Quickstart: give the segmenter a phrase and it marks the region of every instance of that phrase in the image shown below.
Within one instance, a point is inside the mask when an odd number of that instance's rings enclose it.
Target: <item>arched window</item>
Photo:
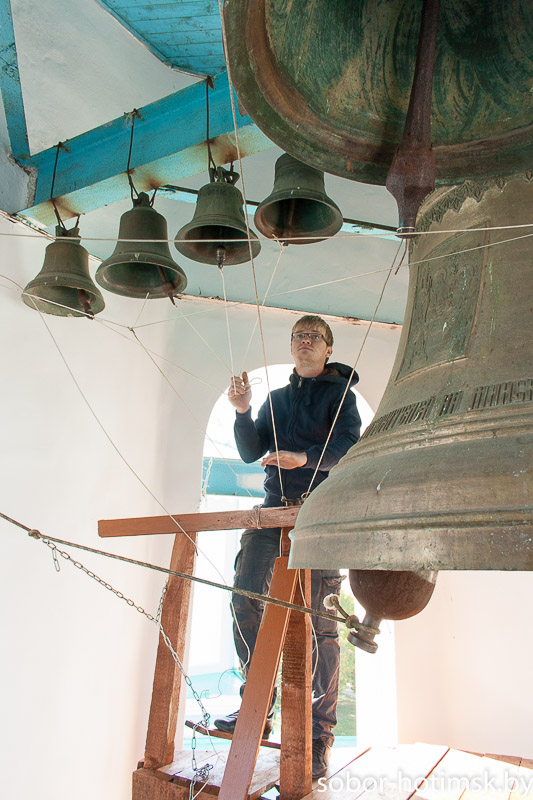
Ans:
[[[196,584],[194,591],[194,597],[189,669],[196,691],[203,691],[204,702],[212,717],[223,716],[239,707],[240,700],[238,692],[240,684],[237,659],[234,651],[229,591],[226,595],[218,590]],[[241,461],[235,445],[233,430],[235,411],[224,392],[215,404],[209,419],[204,447],[203,490],[202,511],[218,511],[250,508],[262,502],[264,473],[259,462],[248,465]],[[218,568],[218,572],[203,556],[199,555],[197,573],[220,582],[232,584],[234,559],[238,550],[241,531],[204,532],[200,536],[200,547]],[[340,633],[342,659],[338,711],[339,722],[336,731],[337,745],[352,744],[355,740],[355,655],[353,646],[347,642],[345,630]],[[252,384],[252,416],[256,416],[260,406],[267,399],[268,387],[272,390],[286,385],[293,368],[293,364],[279,364],[268,367],[268,383],[264,367],[249,372],[249,379]],[[370,422],[374,412],[361,394],[352,389],[356,395],[363,431]],[[200,716],[192,695],[187,702],[187,716],[196,719]],[[350,611],[354,602],[346,580],[342,600]],[[373,659],[377,657],[362,653],[362,658]],[[384,638],[391,639],[392,626]],[[355,613],[360,615],[364,612],[356,606]]]

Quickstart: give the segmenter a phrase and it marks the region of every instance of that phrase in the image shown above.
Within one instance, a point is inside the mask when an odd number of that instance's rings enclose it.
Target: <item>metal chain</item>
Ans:
[[[160,598],[158,609],[156,616],[156,621],[159,623],[161,616],[163,605],[164,599],[167,591],[168,585],[168,580],[163,587]]]
[[[190,574],[158,566],[154,564],[133,559],[97,549],[74,542],[52,537],[45,537],[37,530],[29,527],[0,512],[0,517],[26,531],[29,536],[37,540],[41,539],[69,546],[89,552],[156,571],[220,589],[267,603],[336,622],[345,622],[343,617],[292,603],[262,594],[241,589],[212,581]],[[352,617],[355,630],[375,634],[379,633],[379,629],[362,624],[356,616]]]
[[[168,582],[163,588],[157,612],[155,617],[94,573],[78,561],[73,559],[68,553],[57,548],[55,544],[44,537],[40,537],[42,542],[50,548],[56,572],[60,570],[60,565],[58,559],[58,554],[64,559],[118,597],[159,627],[159,632],[173,659],[181,673],[187,686],[190,690],[202,713],[202,719],[194,725],[191,744],[192,756],[192,766],[194,773],[194,778],[190,784],[189,798],[192,800],[194,785],[201,780],[206,781],[213,767],[212,763],[198,767],[195,754],[197,745],[196,734],[197,729],[201,724],[207,729],[209,728],[210,716],[203,704],[200,696],[194,687],[192,682],[161,623],[161,617],[164,599],[167,591]]]

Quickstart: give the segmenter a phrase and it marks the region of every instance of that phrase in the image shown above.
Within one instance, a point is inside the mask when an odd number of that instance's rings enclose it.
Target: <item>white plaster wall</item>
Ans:
[[[447,744],[453,747],[480,752],[533,757],[533,743],[531,732],[533,721],[533,700],[529,689],[533,651],[531,635],[531,615],[533,608],[533,574],[521,572],[440,572],[432,601],[422,613],[412,619],[395,624],[399,727],[400,740]]]
[[[105,123],[114,118],[161,98],[195,82],[197,78],[173,70],[160,61],[95,0],[48,0],[38,3],[21,0],[12,0],[13,21],[31,151],[37,152]]]
[[[38,794],[41,798],[129,798],[131,773],[143,751],[157,637],[156,626],[64,561],[56,574],[48,549],[18,528],[1,521],[2,546],[0,587],[3,622],[1,761],[6,778],[1,794],[19,800]],[[0,326],[2,387],[0,507],[4,513],[49,535],[167,565],[171,540],[98,540],[97,519],[162,513],[161,508],[120,459],[84,403],[39,315],[24,305],[2,277]],[[177,510],[195,510],[199,495],[202,443],[188,426],[181,426],[181,443],[188,460],[164,448],[166,427],[175,425],[176,405],[142,351],[97,322],[49,317],[45,318],[89,402],[123,455],[163,504]],[[88,554],[70,551],[90,569],[154,614],[164,576]],[[23,284],[40,269],[46,241],[0,237],[1,272]],[[132,308],[123,300],[116,302],[111,317],[131,321]],[[28,230],[1,220],[0,233]],[[151,345],[164,347],[164,331],[155,329]],[[192,394],[184,381],[183,395]]]
[[[97,539],[97,519],[193,511],[199,503],[204,432],[214,402],[228,383],[229,369],[213,353],[229,364],[225,316],[223,305],[182,300],[176,310],[165,300],[143,303],[106,294],[106,310],[94,321],[46,316],[45,320],[88,402],[131,470],[113,447],[82,398],[39,314],[22,304],[19,291],[7,278],[24,285],[40,270],[47,241],[42,237],[26,238],[29,229],[0,218],[0,274],[0,288],[1,416],[0,511],[45,534],[167,566],[172,542],[162,538]],[[9,523],[1,521],[0,604],[3,611],[2,718],[0,748],[4,796],[17,800],[39,795],[40,800],[129,800],[132,773],[143,754],[157,639],[155,625],[63,560],[57,574],[48,548]],[[162,575],[72,549],[73,556],[148,611],[155,613],[163,581]],[[383,391],[397,344],[398,332],[376,327],[360,362],[361,392],[372,401]],[[287,360],[293,313],[272,310],[263,316],[268,361],[274,363]],[[241,367],[256,318],[255,309],[231,308],[229,318],[235,365]],[[350,363],[358,351],[366,327],[335,323],[336,358]],[[126,329],[135,323],[141,341],[168,360],[158,360],[172,387]],[[256,335],[245,362],[248,369],[262,365],[261,345]],[[212,351],[202,342],[191,323],[211,345]]]

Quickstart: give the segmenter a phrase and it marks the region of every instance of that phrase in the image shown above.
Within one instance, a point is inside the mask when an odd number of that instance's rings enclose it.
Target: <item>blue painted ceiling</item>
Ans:
[[[202,76],[217,74],[225,69],[219,6],[217,0],[180,0],[176,2],[165,2],[165,0],[98,0],[99,4],[107,10],[140,41],[144,43],[162,62],[174,68]]]
[[[81,214],[80,231],[89,252],[101,260],[111,255],[121,215],[132,206],[126,172],[133,108],[138,109],[131,158],[132,177],[139,192],[159,189],[154,207],[166,217],[171,238],[193,216],[195,195],[162,187],[170,185],[196,190],[208,181],[206,135],[206,75],[216,76],[210,95],[210,136],[217,165],[236,158],[236,138],[223,52],[219,0],[49,0],[0,0],[0,78],[6,121],[0,120],[0,144],[21,164],[20,175],[33,174],[25,206],[11,198],[1,209],[54,234],[55,217],[50,199],[51,189],[66,222]],[[390,236],[347,238],[345,229],[333,241],[287,248],[277,268],[279,247],[266,240],[256,261],[257,281],[261,301],[270,306],[370,320],[399,241]],[[237,107],[236,124],[243,161],[239,187],[250,202],[262,200],[272,192],[275,162],[281,153]],[[390,227],[397,224],[396,204],[384,188],[326,175],[326,190],[347,218]],[[181,257],[171,245],[171,252],[189,278],[185,294],[194,297],[222,297],[219,270]],[[392,279],[376,319],[395,324],[402,321],[407,287],[406,268]],[[248,264],[228,268],[226,279],[227,300],[254,303],[255,290]],[[58,141],[65,144],[56,163]],[[253,206],[249,206],[249,221],[253,229]]]

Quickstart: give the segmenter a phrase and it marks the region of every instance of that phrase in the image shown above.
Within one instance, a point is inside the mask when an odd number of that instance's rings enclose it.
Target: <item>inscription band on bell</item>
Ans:
[[[395,409],[373,421],[366,430],[361,438],[366,438],[395,428],[400,426],[435,418],[448,417],[460,411],[462,403],[464,392],[460,391],[444,395],[440,398],[433,396],[427,399]],[[470,411],[499,406],[533,402],[533,378],[530,378],[477,387],[471,392],[468,405],[465,410]]]

